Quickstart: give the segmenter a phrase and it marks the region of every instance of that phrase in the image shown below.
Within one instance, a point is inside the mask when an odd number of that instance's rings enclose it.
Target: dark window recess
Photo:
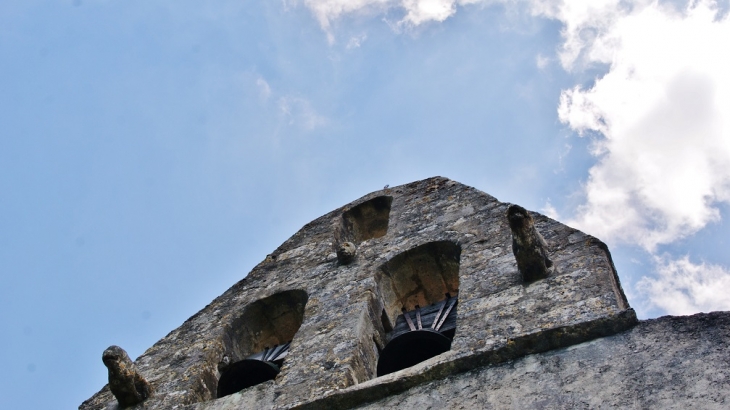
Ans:
[[[356,206],[348,210],[343,213],[343,231],[340,235],[343,241],[351,241],[356,244],[369,239],[382,237],[387,233],[389,222],[389,215],[393,198],[389,196],[379,196]]]
[[[443,301],[421,308],[417,305],[413,311],[405,311],[397,317],[396,324],[391,334],[388,342],[381,353],[377,368],[377,375],[381,376],[407,368],[450,350],[456,327],[456,307],[458,298],[447,293]]]
[[[274,379],[278,374],[290,348],[290,344],[302,323],[308,296],[304,290],[289,290],[275,294],[252,303],[244,308],[239,316],[229,323],[225,324],[226,333],[223,339],[226,352],[218,366],[220,376],[216,389],[217,397],[223,397],[260,383]]]
[[[268,348],[261,352],[252,355],[227,367],[222,373],[218,384],[217,397],[223,397],[237,392],[249,387],[274,379],[279,372],[284,359],[287,355],[291,341],[287,343]]]

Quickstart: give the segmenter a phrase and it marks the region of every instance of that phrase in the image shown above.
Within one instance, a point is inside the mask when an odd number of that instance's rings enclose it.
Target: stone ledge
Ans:
[[[358,409],[407,408],[471,408],[496,409],[512,408],[589,409],[623,408],[640,409],[727,409],[730,402],[730,312],[714,312],[677,317],[667,316],[656,319],[641,321],[633,328],[615,335],[596,339],[564,348],[526,356],[501,364],[483,367],[418,385],[408,390],[370,403],[357,405]]]
[[[316,400],[280,407],[305,410],[326,408],[331,409],[339,409],[352,408],[403,392],[416,386],[452,375],[466,372],[477,368],[495,365],[527,355],[544,352],[581,343],[602,337],[613,335],[630,329],[638,323],[634,310],[629,308],[614,316],[568,326],[560,327],[525,335],[509,340],[501,346],[487,350],[464,354],[459,357],[449,352],[416,366],[335,392]]]

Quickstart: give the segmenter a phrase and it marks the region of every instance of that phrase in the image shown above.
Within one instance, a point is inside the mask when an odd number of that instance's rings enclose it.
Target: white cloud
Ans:
[[[326,116],[321,115],[310,100],[298,94],[292,93],[284,93],[271,86],[267,80],[261,75],[254,73],[247,72],[242,74],[244,81],[251,87],[255,86],[252,91],[257,92],[259,100],[263,106],[273,109],[276,116],[278,116],[279,123],[283,126],[291,126],[299,128],[305,131],[311,131],[326,125],[330,122]]]
[[[377,14],[386,11],[398,2],[394,0],[303,0],[304,5],[311,10],[323,30],[327,33],[328,41],[334,43],[334,36],[332,30],[332,22],[344,16],[352,14]],[[296,0],[292,3],[297,4]]]
[[[565,68],[570,69],[581,56],[590,61],[610,62],[610,53],[604,53],[603,41],[611,45],[611,38],[605,36],[616,23],[625,17],[630,10],[652,3],[652,0],[593,0],[589,1],[571,0],[554,0],[550,1],[530,0],[529,3],[532,14],[560,21],[563,25],[562,33],[564,42],[561,46],[560,57],[561,62]]]
[[[453,0],[403,0],[401,6],[406,12],[405,17],[401,20],[402,24],[409,24],[414,26],[431,21],[441,22],[445,20],[456,12],[456,5],[457,1]]]
[[[261,100],[264,101],[268,100],[271,94],[271,89],[267,81],[260,77],[256,80],[256,84],[259,90],[259,95]]]
[[[730,87],[730,41],[730,21],[727,16],[719,21],[711,2],[699,1],[681,13],[652,4],[627,10],[622,18],[611,16],[583,29],[592,29],[595,37],[590,41],[568,49],[564,64],[574,64],[578,55],[588,63],[610,63],[610,71],[587,90],[578,86],[563,92],[559,109],[559,118],[573,129],[583,134],[593,131],[603,135],[595,142],[593,153],[600,159],[590,170],[585,187],[586,200],[572,223],[602,238],[637,244],[652,252],[661,244],[669,243],[692,234],[719,218],[717,203],[730,201]]]
[[[312,11],[322,28],[327,33],[330,43],[334,42],[334,36],[332,32],[332,25],[334,21],[348,15],[372,15],[381,14],[393,9],[401,10],[404,16],[394,27],[412,27],[431,22],[442,22],[454,14],[458,6],[481,3],[497,3],[501,0],[303,0],[304,5]]]
[[[541,70],[545,69],[549,64],[551,59],[548,57],[541,54],[537,54],[535,61],[537,67]]]
[[[280,114],[290,126],[297,126],[305,130],[310,131],[320,127],[326,125],[328,121],[325,117],[317,113],[309,100],[303,98],[291,96],[286,96],[279,98],[278,103]]]
[[[717,204],[730,202],[730,77],[730,20],[727,15],[719,18],[714,1],[691,1],[684,11],[641,0],[628,2],[607,0],[598,2],[565,1],[543,13],[564,22],[564,42],[560,52],[561,65],[568,71],[598,64],[608,64],[608,72],[588,88],[577,86],[562,93],[558,112],[561,120],[582,135],[590,134],[595,138],[592,153],[598,158],[584,186],[585,200],[571,224],[604,239],[639,245],[654,255],[658,246],[692,235],[721,216]],[[645,298],[647,304],[671,314],[689,314],[699,311],[730,310],[730,271],[718,265],[692,263],[687,256],[677,259],[666,255],[654,258],[654,272],[637,282],[636,295]]]
[[[362,44],[366,41],[367,37],[366,33],[360,35],[351,37],[347,44],[346,49],[351,49],[360,48]]]
[[[565,161],[568,156],[572,150],[572,145],[568,143],[565,143],[563,149],[558,155],[558,166],[553,172],[557,174],[565,171]]]
[[[558,212],[552,204],[549,198],[548,198],[544,206],[540,211],[545,215],[553,219],[559,219],[559,215]]]
[[[662,309],[670,314],[680,315],[721,310],[730,310],[730,300],[727,296],[727,289],[730,289],[730,271],[718,265],[692,263],[687,256],[676,260],[666,257],[656,258],[658,277],[654,278],[644,277],[637,285],[638,291],[647,298],[649,304]]]

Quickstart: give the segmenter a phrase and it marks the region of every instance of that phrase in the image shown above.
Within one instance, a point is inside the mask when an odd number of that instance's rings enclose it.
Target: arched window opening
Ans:
[[[217,389],[217,397],[223,397],[263,382],[275,379],[289,351],[290,344],[302,323],[308,295],[303,290],[292,290],[276,294],[253,303],[245,308],[243,314],[233,323],[228,340],[228,360],[219,366],[221,374]]]
[[[382,237],[387,233],[389,222],[389,215],[393,198],[390,196],[379,196],[356,206],[344,212],[343,215],[344,240],[352,241],[356,244],[369,239]]]
[[[381,352],[376,373],[380,376],[409,367],[449,350],[456,330],[456,310],[458,299],[459,280],[458,275],[461,251],[460,246],[448,241],[439,241],[425,244],[400,254],[384,264],[377,273],[376,277],[383,300],[384,311],[382,316],[383,326],[388,332],[385,346]]]

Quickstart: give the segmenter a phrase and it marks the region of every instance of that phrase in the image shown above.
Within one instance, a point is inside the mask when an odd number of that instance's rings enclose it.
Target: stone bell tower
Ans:
[[[658,325],[653,322],[638,322],[623,293],[607,247],[597,239],[544,216],[498,200],[478,190],[440,176],[368,194],[309,223],[256,266],[248,275],[132,362],[113,347],[118,362],[109,367],[111,384],[80,405],[80,409],[159,409],[340,408],[397,406],[416,407],[432,404],[502,408],[539,403],[557,408],[578,406],[583,397],[556,381],[571,376],[549,363],[557,357],[559,364],[582,360],[589,368],[612,362],[617,369],[594,374],[577,364],[575,374],[583,372],[592,400],[611,404],[610,391],[621,383],[600,377],[621,377],[622,350],[643,343],[659,350],[657,343],[645,343],[640,329]],[[727,314],[691,324],[697,333],[717,333],[718,341],[729,333]],[[730,377],[726,360],[720,372],[729,377],[720,380],[715,397],[726,400]],[[713,352],[712,360],[727,359],[728,353],[716,343],[702,352],[689,349],[683,355]],[[697,342],[668,334],[677,346],[697,346]],[[518,369],[534,367],[540,376],[526,376]],[[640,389],[642,383],[633,383],[620,394]],[[512,377],[517,384],[502,382]]]

